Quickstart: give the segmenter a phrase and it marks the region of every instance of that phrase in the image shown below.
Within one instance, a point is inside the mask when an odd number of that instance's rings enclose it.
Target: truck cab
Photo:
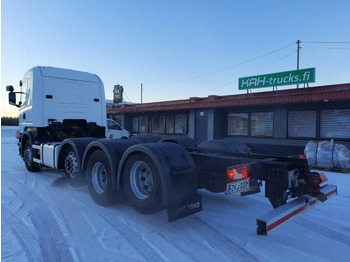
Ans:
[[[97,75],[73,70],[50,67],[45,67],[39,66],[33,68],[26,73],[20,82],[21,92],[14,92],[13,86],[8,86],[10,104],[15,105],[19,108],[19,139],[23,136],[24,132],[29,131],[34,135],[33,139],[38,138],[41,142],[52,141],[60,142],[67,138],[76,137],[105,137],[106,121],[106,111],[104,87],[102,81]],[[19,102],[16,101],[19,95]]]

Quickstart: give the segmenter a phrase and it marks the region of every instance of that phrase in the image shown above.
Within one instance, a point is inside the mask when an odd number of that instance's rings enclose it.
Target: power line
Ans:
[[[345,50],[350,49],[350,48],[340,48],[326,47],[304,47],[305,50],[305,48],[308,49],[338,49]]]
[[[127,95],[124,89],[124,94],[127,98],[129,101],[130,103],[131,101]]]
[[[301,42],[304,43],[312,43],[327,44],[350,44],[350,42],[335,42],[329,41],[331,42],[320,41],[316,42],[318,41],[307,41],[305,42]]]
[[[292,43],[287,45],[283,47],[277,49],[268,53],[262,55],[254,58],[229,67],[222,69],[209,73],[202,75],[201,75],[191,78],[180,81],[180,82],[184,82],[193,80],[201,78],[208,76],[225,71],[233,68],[250,62],[261,58],[271,54],[277,52],[290,46],[295,44],[294,42]]]
[[[259,71],[271,66],[272,65],[277,63],[289,56],[297,52],[298,51],[293,50],[295,51],[293,51],[279,59],[273,62],[268,65],[261,68],[254,72],[254,73],[259,72]]]
[[[268,67],[279,62],[289,56],[295,53],[296,53],[295,49],[294,51],[289,53],[281,58],[275,61],[264,67],[257,70],[250,74],[255,74],[255,73]],[[237,81],[237,79],[234,79],[234,80],[230,82],[219,86],[203,92],[197,94],[194,96],[198,96],[202,94],[210,92],[229,85]]]
[[[227,86],[237,81],[237,79],[234,79],[234,80],[226,84],[221,85],[217,87],[211,89],[200,93],[194,96],[198,96],[202,94],[207,93],[220,88]]]

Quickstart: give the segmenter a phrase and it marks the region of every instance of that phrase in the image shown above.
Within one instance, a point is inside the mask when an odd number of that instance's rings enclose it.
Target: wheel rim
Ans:
[[[29,165],[31,164],[32,160],[32,150],[30,146],[27,146],[25,149],[23,156],[24,158],[24,162],[28,164]]]
[[[78,169],[77,158],[74,152],[69,152],[69,153],[65,159],[65,170],[68,175],[72,178],[76,177],[78,173]]]
[[[102,193],[106,190],[107,186],[107,173],[105,168],[103,164],[99,162],[98,162],[94,164],[92,170],[92,183],[94,188],[96,192],[101,194]]]
[[[147,199],[152,192],[153,188],[153,176],[151,170],[148,166],[148,165],[141,161],[137,161],[139,162],[134,163],[130,172],[130,182],[131,188],[136,197],[140,199]]]

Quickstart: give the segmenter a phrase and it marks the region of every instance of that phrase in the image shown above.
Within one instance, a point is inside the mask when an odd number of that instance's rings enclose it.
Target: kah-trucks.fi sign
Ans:
[[[315,68],[309,68],[305,69],[288,71],[270,74],[261,75],[239,78],[239,90],[268,87],[280,86],[289,85],[308,83],[315,82]]]

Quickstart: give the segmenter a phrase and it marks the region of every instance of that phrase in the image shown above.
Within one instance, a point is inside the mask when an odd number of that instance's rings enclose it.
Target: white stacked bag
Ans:
[[[310,167],[333,168],[346,169],[350,169],[350,151],[345,145],[341,144],[335,144],[333,140],[329,141],[325,141],[317,142],[312,141],[308,142],[304,149],[304,153],[306,156]]]

